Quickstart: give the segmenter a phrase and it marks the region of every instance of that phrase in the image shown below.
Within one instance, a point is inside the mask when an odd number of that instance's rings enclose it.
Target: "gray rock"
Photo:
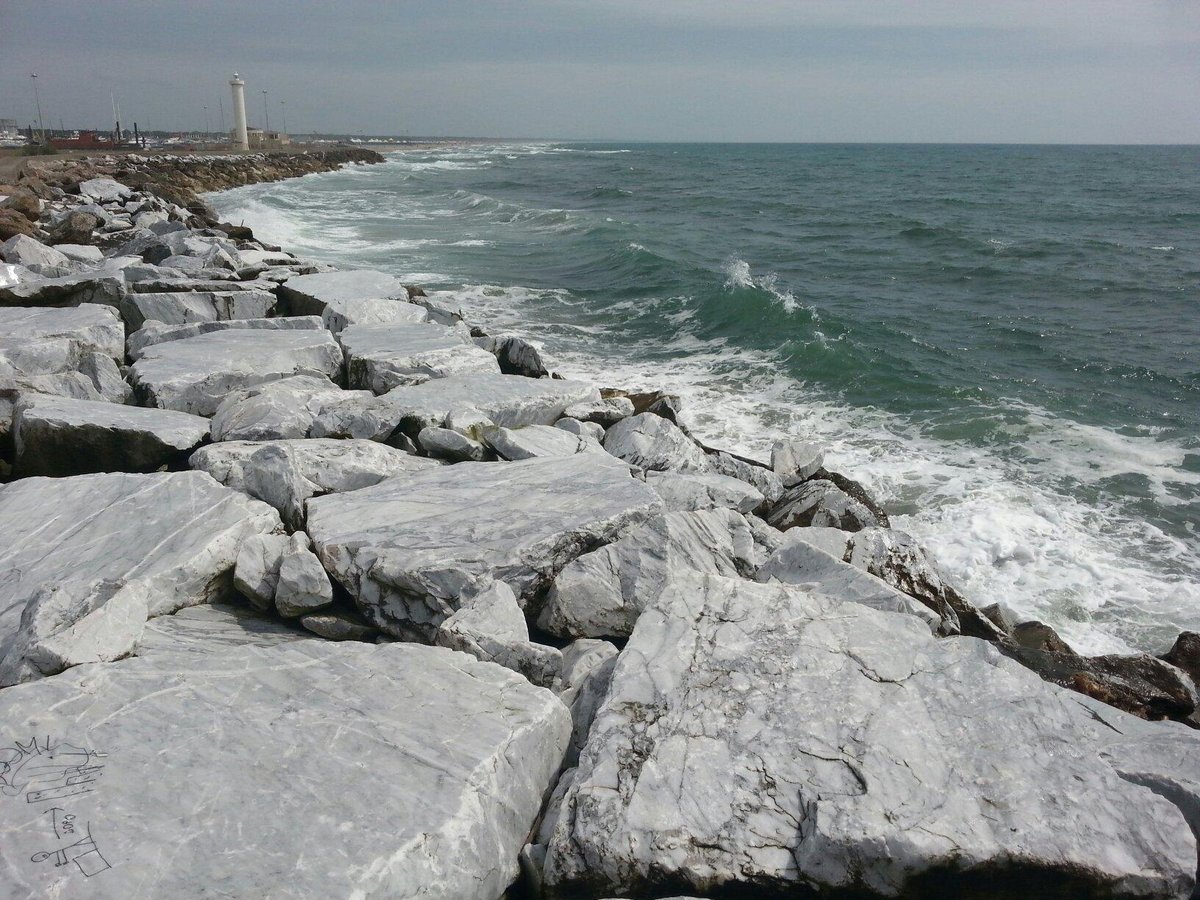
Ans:
[[[1047,899],[1092,896],[1186,897],[1195,883],[1196,843],[1176,805],[1125,779],[1096,750],[1112,731],[1072,698],[1000,656],[989,643],[967,640],[936,642],[915,619],[817,597],[800,588],[707,577],[677,580],[644,615],[617,663],[610,688],[556,818],[546,857],[545,880],[552,897],[677,891],[852,892],[859,896],[998,896],[1021,884]]]
[[[438,625],[456,611],[460,601],[496,580],[507,582],[523,603],[530,601],[574,556],[613,539],[624,529],[658,512],[659,499],[624,467],[599,453],[507,463],[470,463],[392,477],[370,488],[309,500],[308,531],[327,570],[347,588],[368,620],[393,636],[431,640]]]
[[[536,424],[551,425],[560,418],[563,410],[571,404],[599,396],[596,387],[580,382],[550,379],[529,379],[518,376],[487,374],[468,374],[438,379],[414,386],[401,386],[370,400],[351,400],[325,410],[317,417],[311,433],[317,437],[351,437],[387,440],[398,427],[413,437],[426,427],[444,427],[449,415],[457,409],[474,409],[502,427],[515,428]]]
[[[495,424],[488,416],[476,409],[469,407],[453,409],[446,417],[445,427],[475,441],[482,441],[486,430],[493,428]]]
[[[570,729],[569,715],[557,698],[508,671],[444,649],[404,644],[381,646],[302,640],[270,647],[250,646],[186,657],[168,653],[83,669],[43,682],[0,692],[0,718],[6,725],[6,797],[0,807],[0,866],[6,872],[2,896],[150,900],[199,896],[269,897],[427,897],[497,900],[517,876],[517,857],[565,749]],[[76,829],[72,836],[55,837],[66,821]],[[65,846],[63,865],[55,865],[56,848]]]
[[[360,617],[341,610],[337,611],[330,610],[306,615],[300,618],[300,624],[309,631],[331,641],[343,641],[366,642],[374,641],[380,632]]]
[[[71,260],[61,250],[50,247],[29,236],[17,234],[0,244],[0,257],[8,263],[28,267],[35,266],[71,268]]]
[[[656,600],[676,572],[692,572],[751,577],[765,557],[744,517],[730,509],[676,512],[660,515],[622,535],[617,541],[572,561],[557,575],[538,619],[538,627],[561,638],[592,637],[625,637],[631,633],[641,612]]]
[[[784,487],[791,487],[813,476],[824,466],[824,451],[822,445],[816,442],[787,439],[777,441],[773,444],[771,454],[772,470],[783,479]]]
[[[396,386],[419,384],[431,379],[472,372],[500,372],[494,355],[477,347],[460,332],[440,325],[425,323],[412,324],[395,323],[384,325],[350,325],[337,336],[346,354],[348,387],[369,390],[382,395]]]
[[[666,511],[689,511],[720,508],[731,508],[743,513],[750,513],[760,508],[765,502],[762,494],[750,484],[729,476],[709,473],[705,474],[649,471],[646,475],[646,482],[662,498]]]
[[[428,313],[422,307],[408,303],[407,290],[399,280],[385,273],[366,270],[356,271],[337,271],[299,276],[288,279],[279,287],[279,294],[292,315],[320,315],[331,331],[339,332],[349,325],[362,324],[415,323],[428,321]]]
[[[704,472],[709,469],[705,455],[700,447],[670,421],[654,414],[645,413],[618,421],[606,433],[603,446],[611,454],[642,469],[659,471]]]
[[[554,426],[582,438],[590,438],[598,442],[603,441],[605,431],[602,426],[593,422],[585,422],[569,417],[564,417],[555,422]]]
[[[319,331],[325,328],[319,317],[305,317],[230,319],[226,320],[193,322],[189,324],[169,324],[159,321],[147,321],[141,328],[129,335],[126,342],[126,350],[131,360],[137,361],[147,347],[171,341],[180,340],[214,332],[233,330],[300,330]]]
[[[267,617],[238,602],[207,604],[183,609],[172,615],[157,617],[148,621],[134,650],[134,655],[141,657],[162,654],[207,655],[242,646],[272,647],[283,643],[318,640],[312,633],[299,629],[272,616]]]
[[[832,527],[851,532],[884,525],[868,507],[836,486],[832,481],[818,479],[801,483],[787,491],[779,501],[773,505],[766,517],[768,523],[783,531],[797,527]]]
[[[589,452],[603,452],[603,448],[591,438],[582,438],[554,426],[533,425],[515,429],[493,427],[485,430],[484,435],[486,441],[501,458],[512,461],[544,457],[567,456]]]
[[[89,264],[97,264],[103,261],[103,254],[100,248],[85,244],[77,244],[59,243],[53,248],[73,262]]]
[[[130,293],[121,301],[121,314],[131,330],[141,329],[148,321],[156,321],[168,325],[187,325],[192,323],[244,319],[262,319],[274,311],[276,299],[273,294],[263,291],[242,291],[208,292],[193,291],[172,293]]]
[[[533,378],[545,378],[549,373],[545,366],[538,348],[527,340],[515,335],[503,335],[493,339],[492,351],[498,363],[500,371],[505,374]]]
[[[760,464],[755,464],[724,451],[711,451],[707,458],[711,472],[740,480],[756,488],[769,504],[774,504],[783,496],[785,489],[781,478],[770,467]]]
[[[131,189],[113,179],[104,177],[99,177],[79,182],[79,189],[80,195],[97,203],[115,203],[126,199],[132,195]]]
[[[317,417],[324,408],[351,401],[372,399],[373,395],[364,391],[344,391],[326,377],[301,375],[284,378],[231,393],[219,405],[212,419],[212,436],[215,441],[247,440],[258,441],[307,437]]]
[[[279,511],[284,522],[294,529],[304,528],[306,501],[315,496],[357,490],[368,487],[394,475],[418,472],[439,466],[435,461],[414,456],[376,442],[357,440],[301,439],[264,442],[230,441],[210,445],[199,450],[191,458],[190,467],[206,472],[219,482],[268,503]]]
[[[233,587],[260,610],[273,609],[275,594],[278,587],[281,563],[291,544],[291,538],[284,534],[258,534],[247,538],[238,549],[233,572]]]
[[[225,597],[231,592],[231,573],[238,548],[249,536],[281,530],[278,516],[270,507],[223,487],[203,473],[107,474],[54,479],[28,477],[0,488],[0,685],[35,679],[81,663],[114,659],[128,652],[136,642],[147,617],[173,613],[180,608]]]
[[[555,648],[531,642],[524,616],[511,589],[503,582],[497,582],[464,601],[461,607],[437,627],[434,644],[467,653],[479,659],[495,663],[520,673],[533,683],[545,687],[552,687],[558,682],[562,669],[563,661],[561,652]]]
[[[337,377],[342,369],[342,351],[328,332],[304,331],[251,331],[234,329],[156,345],[145,349],[141,357],[131,368],[131,383],[145,404],[212,417],[224,398],[235,391],[294,375]]]
[[[101,398],[115,404],[123,404],[132,402],[133,394],[131,386],[126,382],[120,369],[111,357],[97,352],[88,352],[81,355],[78,369],[79,373],[84,375],[92,382]]]
[[[879,610],[912,615],[922,620],[936,633],[947,634],[957,633],[957,619],[939,614],[922,603],[896,589],[881,579],[835,557],[815,545],[800,539],[793,539],[784,544],[758,569],[757,581],[801,585],[814,594],[863,605]]]
[[[489,458],[487,448],[481,443],[457,431],[439,427],[426,427],[420,431],[417,437],[417,443],[427,456],[452,463],[473,461],[479,463]]]
[[[308,538],[300,534],[294,534],[291,540],[291,544],[281,560],[278,572],[278,580],[274,598],[276,609],[282,616],[292,618],[314,613],[332,604],[333,600],[333,590],[328,576],[320,562],[308,547]]]
[[[564,411],[564,415],[584,422],[596,424],[605,429],[634,414],[634,406],[632,401],[626,397],[609,397],[596,402],[577,404],[569,407]]]
[[[32,475],[63,476],[102,472],[150,472],[167,465],[182,463],[186,455],[208,439],[209,424],[207,419],[179,412],[133,407],[119,404],[31,394],[20,401],[14,410],[13,433],[15,451],[14,470],[22,477]]]
[[[126,292],[125,282],[119,273],[99,268],[95,271],[61,277],[24,279],[15,284],[0,287],[0,306],[55,307],[76,306],[86,303],[93,303],[118,307]]]
[[[124,327],[116,310],[106,306],[87,305],[75,308],[44,308],[0,307],[0,358],[25,374],[48,374],[76,368],[83,353],[90,351],[99,352],[114,359],[122,359],[124,354]]]
[[[572,642],[563,650],[562,687],[558,697],[570,709],[573,723],[571,742],[563,762],[564,768],[575,767],[586,743],[595,714],[607,696],[618,655],[617,647],[607,641],[588,639],[579,639]]]

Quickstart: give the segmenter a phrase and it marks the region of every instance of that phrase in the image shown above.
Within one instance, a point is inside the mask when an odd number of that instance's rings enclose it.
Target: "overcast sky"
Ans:
[[[111,126],[111,93],[120,100],[124,122],[165,129],[202,128],[206,106],[213,131],[219,124],[219,100],[230,125],[229,78],[235,69],[245,78],[251,125],[262,125],[265,88],[272,127],[282,124],[285,100],[288,130],[387,134],[509,136],[583,139],[724,141],[1200,142],[1200,4],[1192,0],[907,0],[525,0],[326,0],[0,0],[0,116],[27,122],[35,115],[30,73],[36,72],[47,124]]]

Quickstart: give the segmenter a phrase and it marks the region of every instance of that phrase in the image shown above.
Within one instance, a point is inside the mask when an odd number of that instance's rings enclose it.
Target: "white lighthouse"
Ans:
[[[230,82],[232,90],[234,125],[232,135],[233,142],[240,150],[249,150],[249,144],[244,96],[244,82],[236,72]]]

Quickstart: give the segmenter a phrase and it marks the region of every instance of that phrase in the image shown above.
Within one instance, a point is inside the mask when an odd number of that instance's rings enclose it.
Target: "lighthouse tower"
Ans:
[[[244,150],[249,150],[249,145],[244,95],[244,87],[245,83],[235,72],[230,83],[232,90],[234,125],[232,133],[232,139],[237,148]]]

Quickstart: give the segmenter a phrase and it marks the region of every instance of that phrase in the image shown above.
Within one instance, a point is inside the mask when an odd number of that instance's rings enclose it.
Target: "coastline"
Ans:
[[[358,150],[318,155],[147,159],[66,168],[20,184],[38,203],[31,234],[73,230],[65,246],[99,246],[127,264],[84,268],[20,243],[8,252],[30,263],[0,286],[0,308],[83,310],[89,304],[121,312],[121,360],[104,368],[89,356],[93,398],[65,376],[85,371],[76,346],[49,372],[10,352],[9,412],[14,486],[41,475],[88,479],[96,452],[110,462],[136,445],[111,437],[137,431],[142,452],[146,426],[102,425],[104,439],[60,410],[39,427],[35,394],[169,410],[212,421],[200,439],[153,459],[156,469],[202,469],[227,486],[275,507],[287,526],[253,538],[259,574],[239,550],[220,575],[276,623],[311,608],[299,621],[320,637],[415,641],[459,650],[519,673],[521,683],[554,690],[574,715],[574,753],[584,761],[571,786],[559,781],[563,814],[545,816],[523,864],[553,897],[594,884],[629,891],[657,890],[649,875],[627,883],[606,881],[567,846],[591,846],[605,820],[586,821],[588,778],[604,765],[611,748],[585,738],[598,709],[608,740],[619,743],[628,724],[604,694],[631,697],[643,677],[628,650],[652,639],[636,613],[645,608],[670,635],[690,602],[675,582],[700,573],[709,580],[686,590],[736,603],[742,590],[766,607],[821,621],[843,602],[881,642],[890,622],[928,655],[943,647],[969,671],[977,658],[1055,708],[1057,734],[1082,734],[1065,698],[1102,719],[1112,707],[1145,718],[1195,722],[1196,642],[1182,638],[1167,663],[1149,656],[1082,658],[1042,623],[1014,622],[1002,607],[977,611],[932,566],[914,540],[890,529],[886,512],[853,479],[825,469],[822,448],[801,440],[778,443],[769,461],[744,458],[697,442],[678,423],[678,399],[666,394],[629,395],[612,385],[578,385],[547,372],[536,347],[516,334],[489,335],[425,292],[379,273],[339,273],[255,242],[250,228],[219,224],[198,193],[376,160]],[[451,522],[400,533],[435,543],[435,559],[406,557],[352,501],[357,490],[403,511],[405,498],[388,492],[400,484],[456,509]],[[390,456],[361,464],[384,479],[369,485],[348,477],[328,455],[302,463],[294,456],[221,458],[222,445],[236,441],[343,441],[361,455]],[[468,552],[454,521],[493,491],[512,504],[500,560]],[[5,648],[7,669],[31,686],[4,689],[22,697],[66,675],[47,672],[46,651],[30,650],[51,637],[21,623],[22,640]],[[502,479],[484,490],[452,482],[454,470],[502,473],[507,465],[529,474],[519,493],[507,493]],[[272,335],[289,338],[267,363],[273,377],[236,365]],[[79,642],[55,653],[61,668],[114,665]],[[279,598],[283,558],[305,569],[304,590]],[[291,376],[333,383],[273,393],[267,386]],[[673,889],[704,888],[684,867],[663,882]],[[82,185],[110,176],[119,183],[94,185],[94,204],[71,201]],[[643,580],[640,553],[675,561]],[[1161,735],[1190,748],[1191,732],[1164,723]],[[995,725],[1016,735],[1030,725],[1005,712]],[[815,583],[833,606],[814,606],[799,597]],[[303,428],[263,427],[281,408]],[[591,654],[603,656],[571,683],[571,664]],[[914,851],[913,872],[948,865]],[[551,528],[532,548],[521,543],[524,528]],[[975,870],[1021,866],[983,854]],[[107,598],[68,624],[74,630],[112,601]],[[111,216],[104,226],[94,213],[67,210],[98,205]],[[587,523],[576,522],[579,503],[598,507]],[[1046,681],[1020,681],[1014,660]],[[206,351],[200,359],[178,355],[190,342]],[[801,664],[768,640],[781,665]],[[663,861],[625,860],[623,872]],[[890,681],[867,665],[865,678],[874,684]],[[670,694],[654,701],[679,713]],[[912,636],[915,622],[937,636]],[[1157,772],[1174,786],[1187,779]]]

